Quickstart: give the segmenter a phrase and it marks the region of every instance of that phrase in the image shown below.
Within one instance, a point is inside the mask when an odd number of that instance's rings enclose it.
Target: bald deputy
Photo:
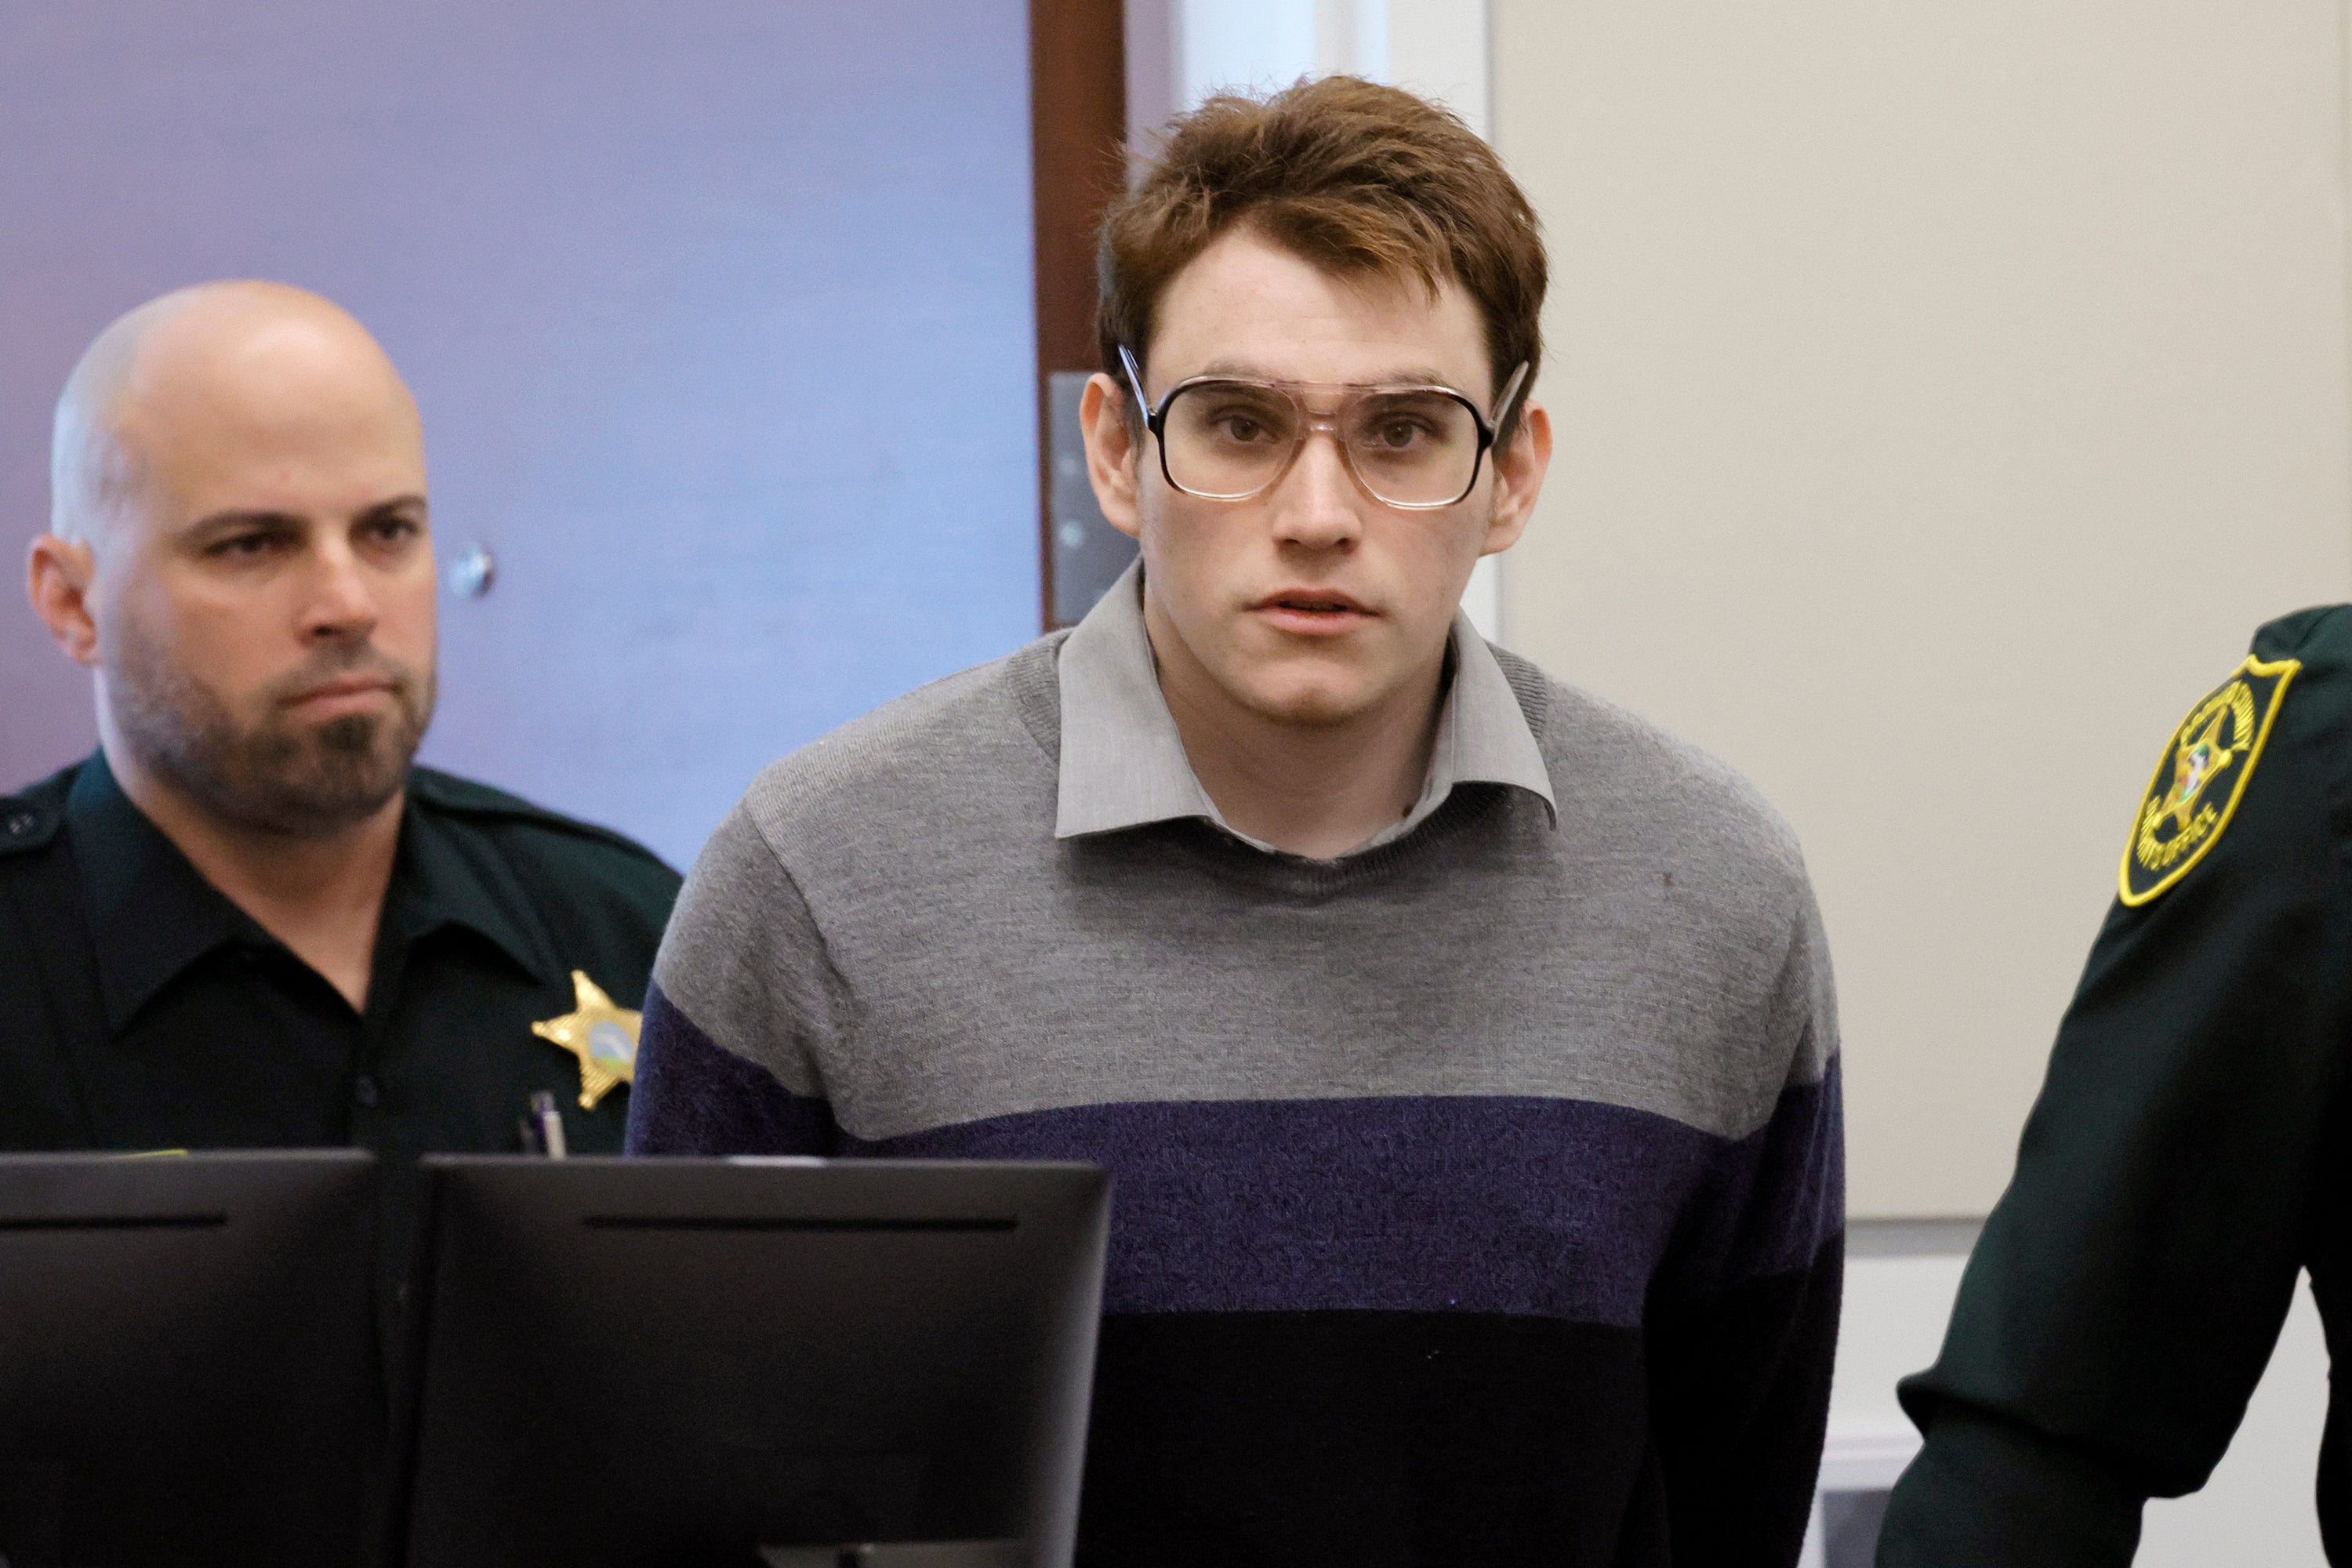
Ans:
[[[0,1151],[362,1145],[388,1159],[385,1258],[404,1258],[417,1153],[516,1150],[531,1097],[550,1095],[571,1151],[618,1152],[638,1007],[678,877],[637,844],[412,762],[436,702],[436,589],[422,436],[415,403],[385,353],[355,320],[324,299],[278,284],[208,284],[152,300],[108,327],[74,370],[57,408],[51,529],[29,551],[30,600],[65,653],[92,671],[100,750],[0,805]]]

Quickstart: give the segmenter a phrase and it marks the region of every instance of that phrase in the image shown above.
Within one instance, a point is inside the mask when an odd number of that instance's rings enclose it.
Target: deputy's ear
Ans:
[[[1510,548],[1524,533],[1552,458],[1553,437],[1548,412],[1540,403],[1525,403],[1507,441],[1497,446],[1488,456],[1495,474],[1494,504],[1482,554],[1493,554]]]
[[[95,575],[95,555],[89,544],[44,532],[34,540],[28,555],[26,586],[33,606],[68,656],[87,666],[98,662],[98,630],[89,600]]]
[[[1110,376],[1097,372],[1089,378],[1081,397],[1080,420],[1087,453],[1089,479],[1104,516],[1114,527],[1132,537],[1139,537],[1140,519],[1137,502],[1140,425],[1123,389]]]

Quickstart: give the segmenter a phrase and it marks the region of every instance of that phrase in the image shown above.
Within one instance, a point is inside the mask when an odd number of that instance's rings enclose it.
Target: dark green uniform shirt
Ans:
[[[2200,704],[2170,746],[2132,833],[2143,854],[2094,946],[2022,1140],[2016,1173],[1975,1248],[1938,1363],[1900,1387],[1927,1447],[1895,1489],[1880,1542],[1879,1568],[1994,1568],[2128,1563],[2147,1500],[2200,1487],[2230,1442],[2277,1337],[2301,1268],[2310,1270],[2332,1355],[2341,1367],[2352,1319],[2352,1121],[2345,1100],[2352,1050],[2352,605],[2301,612],[2261,629],[2253,664]],[[2352,1563],[2352,1479],[2346,1383],[2336,1382],[2318,1471],[2319,1515],[2331,1562]],[[2169,846],[2203,818],[2193,858]]]
[[[579,1059],[530,1027],[574,1011],[576,969],[625,1008],[638,1008],[679,877],[634,842],[446,773],[414,768],[363,1012],[216,890],[122,792],[100,753],[0,803],[0,1151],[207,1149],[359,1145],[386,1160],[383,1251],[391,1289],[414,1234],[415,1156],[428,1152],[516,1152],[525,1104],[535,1090],[554,1094],[572,1152],[618,1152],[626,1112],[625,1085],[583,1111]]]

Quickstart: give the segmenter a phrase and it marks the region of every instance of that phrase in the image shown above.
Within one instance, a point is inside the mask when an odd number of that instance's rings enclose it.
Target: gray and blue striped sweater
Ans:
[[[1622,711],[1499,655],[1549,769],[1559,817],[1524,791],[1466,783],[1412,834],[1335,862],[1265,853],[1198,819],[1057,841],[1055,637],[903,698],[771,766],[713,837],[688,879],[656,966],[628,1121],[632,1152],[1091,1160],[1115,1173],[1114,1223],[1079,1549],[1085,1564],[1565,1564],[1642,1568],[1796,1561],[1822,1436],[1839,1298],[1843,1172],[1834,1005],[1822,928],[1794,837],[1736,773]]]

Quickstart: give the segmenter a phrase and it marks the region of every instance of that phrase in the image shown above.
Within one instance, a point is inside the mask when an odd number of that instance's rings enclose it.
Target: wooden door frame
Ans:
[[[1053,627],[1052,486],[1048,385],[1051,372],[1098,369],[1094,329],[1097,301],[1096,247],[1100,217],[1126,179],[1125,0],[1031,0],[1028,7],[1036,338],[1034,390],[1038,456],[1038,538],[1041,626]]]

